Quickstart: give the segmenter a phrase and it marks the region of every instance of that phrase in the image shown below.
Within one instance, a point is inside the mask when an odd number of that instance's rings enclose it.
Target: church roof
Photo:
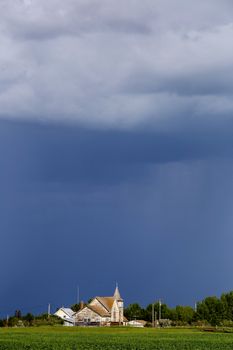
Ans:
[[[96,298],[104,307],[108,312],[110,312],[112,308],[115,298],[113,297],[96,297]]]
[[[102,307],[98,305],[92,305],[90,304],[86,306],[91,310],[96,313],[102,317],[110,316],[109,312],[107,311]]]

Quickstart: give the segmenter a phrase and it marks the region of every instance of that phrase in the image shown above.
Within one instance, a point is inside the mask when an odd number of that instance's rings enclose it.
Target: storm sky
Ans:
[[[117,280],[125,303],[138,302],[144,306],[160,298],[171,306],[178,304],[192,304],[208,295],[217,295],[233,289],[232,256],[233,234],[233,78],[233,4],[231,0],[143,0],[0,0],[0,264],[0,315],[11,313],[16,309],[36,313],[45,311],[49,302],[54,310],[61,305],[69,306],[76,301],[77,284],[80,289],[80,298],[86,301],[96,295],[112,295]]]

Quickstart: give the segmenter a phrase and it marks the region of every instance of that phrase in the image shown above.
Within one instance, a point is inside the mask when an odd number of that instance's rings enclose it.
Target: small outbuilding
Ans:
[[[143,320],[133,320],[129,321],[127,325],[132,327],[136,327],[141,328],[145,327],[145,326],[147,322]]]

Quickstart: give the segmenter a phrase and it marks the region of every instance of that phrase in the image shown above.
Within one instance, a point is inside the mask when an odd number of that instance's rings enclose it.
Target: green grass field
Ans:
[[[0,350],[19,350],[23,349],[32,350],[49,350],[93,350],[117,350],[121,349],[134,350],[138,349],[147,350],[229,350],[233,350],[233,334],[221,333],[208,333],[195,330],[173,330],[118,328],[77,328],[55,327],[49,327],[45,328],[41,327],[36,328],[26,328],[0,329]]]

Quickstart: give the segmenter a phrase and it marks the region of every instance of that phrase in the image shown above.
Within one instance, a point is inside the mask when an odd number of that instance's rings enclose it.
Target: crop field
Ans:
[[[30,328],[0,329],[0,350],[54,350],[118,350],[122,349],[131,350],[197,350],[233,350],[233,333],[208,333],[195,330],[176,330],[142,329],[116,328],[80,328],[52,327],[44,328],[40,327]]]

